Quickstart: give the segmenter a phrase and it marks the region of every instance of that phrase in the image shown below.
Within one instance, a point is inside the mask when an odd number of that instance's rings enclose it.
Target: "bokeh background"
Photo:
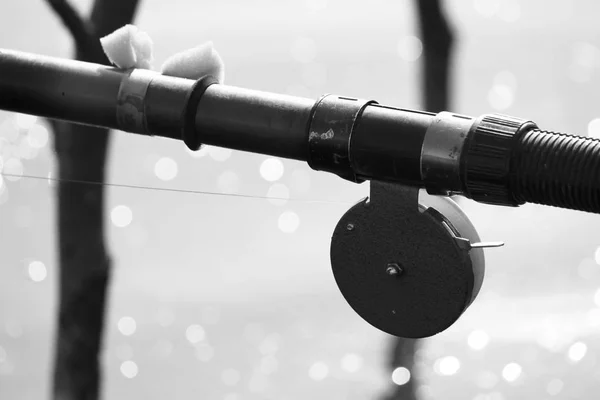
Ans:
[[[329,239],[336,222],[351,204],[368,194],[368,184],[355,185],[310,169],[303,163],[209,147],[193,155],[179,142],[115,132],[111,147],[108,183],[258,196],[254,198],[108,187],[107,224],[114,266],[103,359],[105,399],[375,399],[410,379],[417,380],[420,399],[594,399],[600,391],[600,216],[528,205],[515,209],[461,202],[485,240],[504,240],[505,248],[487,250],[487,275],[479,299],[451,329],[423,342],[415,366],[387,366],[393,339],[371,327],[352,312],[338,291],[329,266]],[[314,98],[326,92],[373,99],[385,104],[419,108],[420,45],[413,2],[405,0],[255,0],[144,0],[136,23],[154,39],[157,68],[169,55],[211,39],[226,64],[226,84]],[[551,2],[540,0],[448,0],[443,3],[456,33],[452,111],[472,115],[495,111],[531,118],[547,129],[600,137],[600,53],[599,2],[592,0]],[[55,162],[46,121],[0,111],[0,169],[15,176],[0,176],[0,399],[49,399],[58,276],[55,243]],[[72,40],[43,0],[0,1],[0,47],[71,58]],[[72,0],[83,13],[90,8],[91,0]],[[290,200],[266,200],[264,196],[284,197]]]

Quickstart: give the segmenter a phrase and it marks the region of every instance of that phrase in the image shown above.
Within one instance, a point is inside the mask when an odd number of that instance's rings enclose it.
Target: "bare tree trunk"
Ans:
[[[55,149],[58,160],[60,182],[58,188],[58,233],[60,273],[59,315],[57,328],[53,388],[54,400],[98,400],[100,391],[101,377],[99,370],[99,357],[102,344],[107,287],[110,275],[110,259],[107,252],[104,237],[104,186],[69,182],[70,180],[104,182],[107,151],[109,140],[109,130],[56,121],[52,121],[55,138]],[[72,35],[76,45],[76,56],[78,60],[105,64],[109,64],[100,45],[99,38],[132,21],[137,8],[138,0],[95,0],[89,21],[82,19],[66,0],[47,0]]]
[[[422,90],[425,111],[436,112],[449,110],[449,78],[453,37],[452,32],[443,11],[439,0],[416,0],[421,37],[423,45],[423,59]],[[414,376],[415,354],[419,341],[411,339],[395,339],[390,364],[392,370],[401,366],[408,368]],[[407,384],[395,387],[394,392],[386,399],[391,400],[410,400],[417,399],[415,378],[411,378]]]
[[[417,0],[421,36],[423,44],[423,63],[422,86],[425,111],[436,112],[450,110],[450,82],[451,56],[454,38],[450,27],[439,0]]]

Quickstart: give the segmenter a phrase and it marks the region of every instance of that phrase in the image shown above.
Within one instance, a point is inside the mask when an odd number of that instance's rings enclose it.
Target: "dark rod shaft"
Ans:
[[[182,126],[181,114],[187,94],[195,81],[149,73],[130,85],[135,90],[145,90],[143,100],[147,123],[144,127],[129,124],[125,125],[117,117],[119,92],[124,81],[134,76],[130,72],[100,65],[0,49],[0,109],[90,125],[180,139]],[[196,128],[205,144],[305,161],[307,156],[307,128],[314,100],[221,85],[213,85],[207,89],[201,99],[196,117]],[[135,101],[124,106],[136,108]]]
[[[308,146],[307,141],[307,130],[311,110],[314,105],[314,100],[270,93],[222,85],[212,85],[206,91],[200,102],[196,116],[196,128],[200,133],[204,143],[233,149],[266,154],[303,161],[307,161]]]
[[[113,68],[74,60],[67,60],[15,51],[0,49],[0,109],[36,115],[42,117],[65,120],[90,125],[118,129],[116,118],[116,100],[123,72]]]

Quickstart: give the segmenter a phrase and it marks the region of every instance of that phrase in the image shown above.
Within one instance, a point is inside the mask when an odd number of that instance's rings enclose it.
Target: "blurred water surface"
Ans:
[[[352,203],[368,194],[368,185],[356,185],[311,170],[302,163],[209,147],[193,155],[178,142],[113,133],[108,180],[113,183],[290,198],[287,202],[109,187],[106,222],[114,265],[104,358],[105,398],[184,399],[374,399],[394,384],[386,363],[392,339],[367,325],[349,309],[335,286],[329,264],[329,238],[338,219]],[[505,240],[506,247],[488,251],[486,279],[479,298],[453,328],[425,342],[409,379],[420,379],[420,398],[492,400],[541,398],[594,398],[599,389],[600,263],[600,227],[597,216],[529,205],[515,209],[489,207],[466,201],[462,203],[485,240]],[[239,1],[143,0],[137,24],[155,40],[156,67],[169,55],[211,39],[226,64],[226,84],[314,98],[326,92],[375,99],[384,104],[418,108],[420,46],[412,2],[380,0]],[[492,111],[532,118],[543,128],[600,136],[600,55],[599,4],[591,0],[564,2],[501,0],[445,1],[445,6],[456,30],[453,112],[474,115]],[[0,112],[0,155],[4,170],[43,178],[3,179],[0,192],[0,399],[48,398],[57,278],[54,230],[55,214],[54,186],[55,162],[45,121]],[[71,57],[71,39],[42,0],[0,2],[0,47],[64,57]],[[86,12],[91,1],[77,0],[77,8]],[[394,380],[402,384],[409,376],[399,370]]]

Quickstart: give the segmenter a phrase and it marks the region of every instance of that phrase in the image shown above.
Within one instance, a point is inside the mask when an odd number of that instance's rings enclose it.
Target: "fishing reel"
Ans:
[[[481,243],[477,231],[467,216],[454,200],[448,197],[432,196],[419,189],[400,185],[371,181],[370,186],[370,197],[362,200],[345,213],[335,228],[331,243],[331,264],[336,282],[345,299],[355,312],[374,327],[392,335],[408,338],[422,338],[432,336],[450,327],[474,301],[482,286],[485,269],[484,247],[502,246],[501,242]]]

